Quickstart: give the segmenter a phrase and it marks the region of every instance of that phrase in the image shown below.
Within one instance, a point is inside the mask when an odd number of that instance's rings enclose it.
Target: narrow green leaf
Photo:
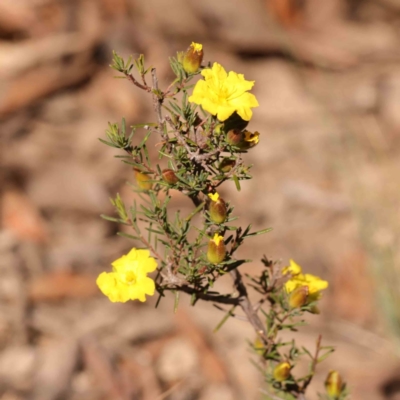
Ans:
[[[319,362],[317,363],[319,363],[325,360],[329,355],[333,353],[334,349],[331,349],[331,350],[327,352],[320,357],[319,357],[317,361]]]
[[[184,220],[189,221],[196,215],[196,214],[202,210],[205,204],[205,202],[203,202]]]
[[[313,358],[313,356],[308,349],[303,346],[302,345],[302,349],[306,355],[307,354],[312,360]]]
[[[229,317],[234,315],[233,313],[236,307],[237,306],[233,306],[226,314],[223,318],[214,329],[213,332],[214,333],[216,333],[224,324],[229,318]]]
[[[124,137],[125,136],[126,130],[126,122],[125,118],[122,118],[121,129],[121,133]]]
[[[157,234],[164,234],[164,232],[159,230],[153,229],[155,228],[148,228],[146,227],[145,229],[150,232]]]
[[[139,240],[139,241],[141,240],[140,237],[128,234],[124,232],[118,232],[117,235],[120,236],[129,238],[135,240]]]
[[[98,140],[104,144],[108,145],[108,146],[116,148],[120,148],[120,146],[118,146],[112,143],[107,141],[100,138]]]
[[[122,221],[116,218],[110,217],[106,215],[102,214],[99,216],[104,219],[109,221],[118,223],[122,222]]]
[[[248,233],[243,235],[243,238],[248,237],[255,236],[267,233],[273,230],[273,228],[267,228],[259,231]]]
[[[175,315],[178,309],[180,294],[179,290],[175,291],[174,309],[174,313]]]
[[[237,191],[241,191],[240,183],[236,175],[232,175],[234,176],[232,177],[234,181]]]
[[[159,124],[155,123],[141,123],[139,124],[135,124],[131,126],[131,128],[138,128],[151,127],[155,127]]]

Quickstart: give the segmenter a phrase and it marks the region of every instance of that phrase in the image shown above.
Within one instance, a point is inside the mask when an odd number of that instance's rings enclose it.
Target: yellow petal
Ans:
[[[253,94],[249,93],[246,92],[237,97],[229,99],[229,104],[236,107],[247,108],[252,108],[260,106],[256,98]]]
[[[187,99],[191,102],[198,104],[202,104],[203,101],[205,97],[207,97],[208,86],[204,80],[199,80],[196,84],[193,91],[192,95]]]
[[[147,260],[150,256],[150,251],[146,249],[135,249],[136,251],[136,260],[140,262],[143,262]],[[130,252],[128,255],[129,256]]]
[[[123,255],[123,256],[111,263],[111,264],[113,267],[113,271],[116,272],[120,269],[124,269],[127,264],[128,262],[129,264],[129,260],[126,255]]]
[[[143,264],[141,264],[141,270],[145,272],[145,273],[149,273],[155,271],[157,267],[157,263],[155,259],[151,257],[150,256],[147,260],[143,261]]]
[[[102,293],[108,297],[110,301],[115,302],[126,302],[129,298],[123,288],[119,283],[114,273],[110,273],[102,272],[98,277],[96,281],[97,284]]]
[[[246,121],[250,121],[252,117],[253,113],[251,109],[249,108],[241,108],[237,110],[238,115],[244,120]]]
[[[290,293],[297,289],[299,287],[304,285],[303,282],[293,279],[289,279],[285,284],[285,288],[288,294],[289,293]]]
[[[243,93],[251,89],[254,85],[254,81],[248,81],[244,79],[244,75],[242,74],[238,74],[232,71],[230,71],[227,78],[227,85],[233,86],[235,91],[238,95],[239,94]]]
[[[141,289],[145,294],[150,296],[154,295],[155,291],[155,285],[154,280],[148,277],[147,277],[142,280],[141,280],[139,284],[141,288]]]
[[[226,120],[232,115],[235,110],[233,107],[220,107],[218,110],[217,117],[219,121],[224,121]]]
[[[309,287],[310,294],[316,293],[327,288],[329,284],[328,282],[316,276],[310,274],[306,274],[305,277],[305,281],[307,282],[307,286]]]
[[[216,192],[217,193],[212,194],[214,193],[210,193],[209,192],[208,197],[214,202],[218,201],[219,197],[220,197],[218,193]]]
[[[290,273],[292,275],[297,275],[301,273],[302,272],[302,268],[296,263],[291,259],[290,260],[290,265],[286,267],[282,270],[282,273],[285,275]]]

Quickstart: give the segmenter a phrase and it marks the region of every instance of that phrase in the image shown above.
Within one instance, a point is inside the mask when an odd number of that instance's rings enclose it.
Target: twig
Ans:
[[[172,287],[162,287],[162,290],[176,290],[184,292],[191,295],[195,295],[199,299],[207,301],[223,304],[236,305],[240,305],[240,298],[234,297],[230,297],[230,295],[214,295],[202,292],[195,289],[189,286],[185,285],[177,285]]]
[[[319,335],[317,339],[316,345],[316,349],[315,354],[312,360],[309,377],[305,380],[301,388],[301,392],[298,398],[298,399],[303,400],[305,400],[304,393],[306,389],[310,383],[315,373],[316,367],[318,363],[318,359],[319,353],[321,349],[321,345],[322,335]],[[304,395],[301,398],[300,395]]]
[[[283,400],[282,398],[275,395],[264,389],[260,389],[260,392],[267,395],[273,400]]]
[[[140,236],[139,237],[142,242],[154,255],[160,262],[161,260],[162,262],[163,258],[145,238],[140,234]],[[131,223],[132,229],[134,226],[132,220]]]
[[[234,282],[235,287],[239,293],[239,305],[242,309],[251,325],[252,325],[256,332],[266,345],[268,341],[265,327],[264,326],[248,297],[247,289],[243,282],[242,277],[238,269],[233,269],[235,270],[230,271],[231,276]]]
[[[151,88],[149,86],[145,85],[142,84],[137,81],[132,74],[125,74],[125,75],[133,84],[141,89],[146,91],[149,92],[151,91]]]
[[[158,125],[159,123],[158,130],[159,134],[163,137],[164,140],[168,141],[168,138],[164,132],[164,125],[165,123],[162,116],[162,110],[161,110],[164,97],[159,95],[158,79],[156,73],[156,69],[152,67],[151,71],[152,79],[152,83],[153,103],[154,109],[157,115]]]

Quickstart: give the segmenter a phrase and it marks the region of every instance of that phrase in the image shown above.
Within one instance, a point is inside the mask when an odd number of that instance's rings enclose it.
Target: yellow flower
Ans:
[[[153,272],[157,266],[156,260],[150,256],[149,250],[137,249],[133,248],[128,254],[123,256],[112,263],[113,268],[113,272],[109,273],[104,272],[99,275],[96,282],[102,293],[108,297],[113,302],[124,302],[137,299],[142,302],[146,301],[145,295],[152,296],[155,291],[155,283],[151,278],[147,277],[147,273]]]
[[[213,202],[217,202],[219,198],[219,194],[217,192],[213,194],[211,193],[209,193],[208,196]]]
[[[290,274],[291,278],[285,283],[285,288],[288,294],[301,287],[308,287],[308,303],[319,299],[321,295],[320,292],[328,287],[328,282],[318,277],[311,274],[303,274],[302,269],[299,265],[292,260],[290,260],[290,265],[286,267],[282,271],[284,275]]]
[[[245,130],[244,133],[245,134],[244,141],[248,143],[249,147],[252,147],[259,143],[259,135],[260,135],[258,131],[252,132]]]
[[[253,87],[255,81],[247,81],[242,74],[238,74],[230,70],[228,74],[220,64],[214,63],[212,68],[204,69],[201,73],[205,79],[198,81],[193,91],[193,95],[189,97],[189,101],[201,105],[203,109],[216,116],[221,121],[225,121],[236,111],[239,116],[245,121],[249,121],[252,116],[252,112],[251,108],[256,107],[259,105],[255,95],[246,92]]]
[[[198,53],[202,51],[203,47],[202,44],[197,43],[193,42],[192,42],[190,47],[192,47],[193,51]]]
[[[289,273],[293,276],[300,274],[302,272],[302,268],[296,263],[291,259],[290,260],[290,264],[282,270],[282,273],[285,275]]]
[[[226,136],[226,140],[229,144],[234,146],[242,150],[248,150],[258,144],[259,140],[259,132],[251,132],[246,130],[242,131],[236,129],[232,129],[227,132]]]

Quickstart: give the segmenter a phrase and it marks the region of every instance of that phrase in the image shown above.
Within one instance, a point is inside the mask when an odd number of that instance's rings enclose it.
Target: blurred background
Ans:
[[[316,399],[315,391],[323,391],[323,380],[330,369],[340,370],[356,400],[400,399],[400,280],[399,276],[400,198],[400,1],[396,0],[55,0],[0,0],[0,400],[70,400],[254,400],[262,398],[262,377],[251,363],[246,341],[255,339],[250,327],[240,320],[229,320],[216,335],[212,331],[225,314],[206,303],[190,309],[188,297],[181,300],[179,311],[174,316],[172,299],[164,300],[156,310],[154,298],[146,303],[111,304],[97,289],[94,278],[135,244],[115,234],[120,228],[98,217],[102,213],[113,214],[109,198],[119,191],[128,204],[135,196],[125,182],[133,181],[132,170],[113,156],[118,153],[98,141],[109,123],[126,117],[128,124],[154,121],[151,100],[127,81],[115,79],[110,66],[112,49],[124,56],[144,53],[148,64],[156,67],[163,88],[173,79],[167,59],[194,41],[204,44],[205,61],[215,61],[255,82],[254,92],[260,103],[248,128],[261,132],[260,144],[245,156],[254,166],[254,180],[244,183],[240,193],[228,182],[221,193],[234,204],[242,226],[250,221],[254,228],[274,227],[272,233],[249,240],[241,255],[255,260],[242,268],[244,272],[259,272],[261,256],[281,260],[284,266],[291,257],[307,270],[331,282],[321,304],[321,315],[309,317],[310,325],[296,334],[297,339],[312,350],[319,332],[323,333],[323,343],[337,346],[337,351],[321,365],[308,399]],[[189,209],[190,204],[176,194],[174,208]],[[221,290],[231,290],[230,280],[221,283]]]

